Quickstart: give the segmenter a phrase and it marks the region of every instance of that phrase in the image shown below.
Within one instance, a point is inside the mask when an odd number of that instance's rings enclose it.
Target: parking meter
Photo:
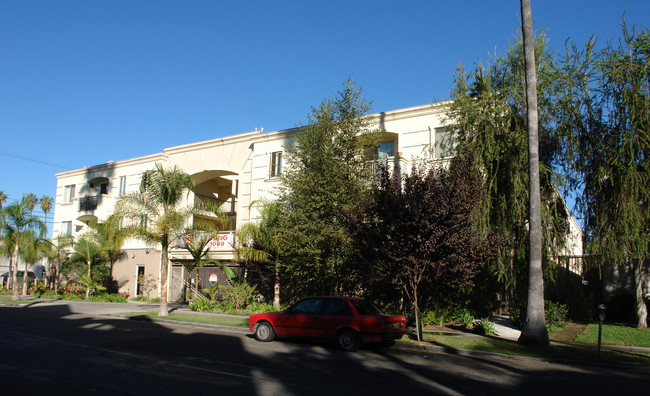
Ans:
[[[606,315],[606,306],[603,304],[601,304],[597,307],[598,311],[599,324],[598,341],[598,353],[597,355],[599,359],[600,357],[601,346],[602,328],[602,324],[605,319]]]
[[[606,306],[603,304],[601,304],[597,307],[598,311],[598,317],[600,322],[602,322],[605,320],[606,316]]]

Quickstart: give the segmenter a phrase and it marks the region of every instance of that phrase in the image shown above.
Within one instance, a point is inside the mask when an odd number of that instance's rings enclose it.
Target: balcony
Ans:
[[[79,198],[79,211],[82,212],[87,212],[96,210],[98,201],[96,196],[85,196],[87,197],[83,197]]]

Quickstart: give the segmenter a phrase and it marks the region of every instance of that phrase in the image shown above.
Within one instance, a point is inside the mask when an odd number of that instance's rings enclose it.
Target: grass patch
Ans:
[[[616,363],[629,363],[650,366],[650,353],[636,353],[602,350],[598,360],[596,349],[568,346],[551,346],[547,348],[531,347],[524,347],[513,341],[484,337],[439,335],[424,334],[424,344],[440,346],[454,350],[461,349],[488,352],[516,356],[524,356],[551,359],[577,361],[594,361]],[[402,342],[416,342],[405,337]]]
[[[650,347],[650,328],[642,329],[623,325],[613,324],[604,324],[602,330],[602,345],[608,345],[627,346]],[[578,343],[591,344],[597,345],[598,340],[598,331],[599,325],[595,324],[590,324],[573,340]]]
[[[142,313],[138,312],[139,313],[124,313],[123,315],[131,316],[138,318],[171,320],[183,322],[199,323],[217,325],[239,327],[247,327],[248,317],[237,318],[214,316],[191,314],[173,312],[167,317],[159,317],[156,312],[146,312]]]

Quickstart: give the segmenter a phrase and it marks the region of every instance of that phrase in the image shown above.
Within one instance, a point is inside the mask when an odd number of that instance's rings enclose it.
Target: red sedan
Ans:
[[[336,340],[341,348],[347,351],[355,350],[362,343],[392,342],[402,337],[406,332],[406,320],[404,315],[385,315],[373,304],[361,298],[333,297],[306,297],[284,311],[250,315],[248,327],[258,341],[267,342],[274,340],[276,336],[289,336],[330,340]]]

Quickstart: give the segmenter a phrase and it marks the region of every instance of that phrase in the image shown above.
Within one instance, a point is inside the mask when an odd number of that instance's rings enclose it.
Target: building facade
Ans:
[[[53,236],[68,234],[77,237],[87,231],[89,222],[101,222],[111,213],[118,197],[138,190],[143,172],[153,169],[157,162],[166,168],[176,166],[193,177],[196,187],[187,195],[185,205],[205,200],[214,200],[228,215],[228,223],[210,249],[211,258],[228,261],[233,258],[236,244],[235,231],[243,224],[256,221],[259,215],[254,203],[264,198],[272,199],[284,166],[283,160],[284,148],[290,143],[296,128],[271,132],[256,131],[168,148],[161,153],[58,173],[54,215]],[[429,104],[385,112],[372,115],[374,126],[381,132],[381,142],[376,151],[376,158],[403,169],[410,169],[410,162],[424,158],[444,161],[450,154],[446,140],[447,134],[443,125],[445,106]],[[126,258],[115,264],[113,272],[120,291],[132,295],[156,295],[159,291],[150,289],[145,280],[157,280],[160,275],[160,251],[158,246],[149,246],[135,239],[125,243]],[[188,284],[187,275],[179,262],[190,258],[178,243],[171,250],[170,301],[182,299],[184,287]],[[573,255],[580,255],[582,251],[579,237],[574,240]],[[224,276],[215,268],[208,278],[218,279]]]

